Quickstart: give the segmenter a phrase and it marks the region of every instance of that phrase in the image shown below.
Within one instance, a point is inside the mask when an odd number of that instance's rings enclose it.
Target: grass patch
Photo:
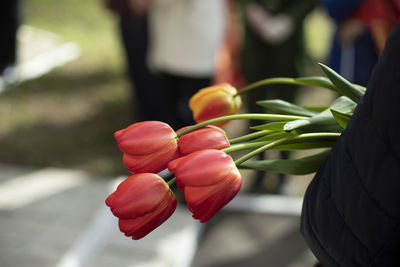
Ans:
[[[52,166],[68,168],[78,168],[105,175],[127,173],[121,161],[122,154],[117,147],[113,136],[113,132],[127,126],[132,120],[129,85],[124,76],[123,61],[115,19],[102,5],[102,1],[88,1],[66,0],[61,1],[39,0],[24,1],[21,7],[23,23],[58,34],[65,41],[74,41],[82,47],[82,57],[41,77],[18,85],[0,95],[0,162],[5,163],[41,167]]]

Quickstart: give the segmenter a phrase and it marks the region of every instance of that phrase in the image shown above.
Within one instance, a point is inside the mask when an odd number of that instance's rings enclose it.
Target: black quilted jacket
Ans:
[[[400,266],[400,22],[388,39],[386,48],[381,56],[372,76],[365,95],[359,102],[353,117],[348,126],[333,148],[331,153],[317,173],[307,190],[303,205],[301,231],[308,245],[324,267],[335,266]]]

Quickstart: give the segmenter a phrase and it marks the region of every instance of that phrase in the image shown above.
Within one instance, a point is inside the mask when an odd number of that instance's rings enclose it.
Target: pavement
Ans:
[[[123,177],[98,177],[82,171],[55,168],[33,169],[0,164],[0,267],[44,267],[48,266],[65,267],[107,267],[111,266],[132,267],[161,267],[258,266],[289,267],[312,266],[316,260],[306,246],[299,233],[299,214],[301,207],[301,198],[267,195],[252,195],[240,194],[207,224],[201,224],[194,220],[183,204],[179,205],[177,210],[170,219],[146,237],[138,241],[134,241],[119,232],[116,220],[105,205],[104,200]]]

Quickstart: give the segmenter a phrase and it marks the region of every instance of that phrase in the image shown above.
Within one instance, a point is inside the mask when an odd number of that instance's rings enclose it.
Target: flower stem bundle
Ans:
[[[119,147],[124,153],[123,162],[133,174],[118,187],[107,199],[106,203],[119,219],[121,231],[135,239],[142,238],[171,216],[176,206],[176,199],[171,189],[175,184],[183,193],[188,207],[194,218],[202,222],[207,222],[237,195],[243,182],[239,169],[249,169],[278,172],[295,175],[302,175],[316,172],[328,154],[330,150],[348,124],[359,100],[365,92],[365,88],[349,82],[329,68],[319,64],[327,77],[281,78],[269,78],[249,85],[239,90],[227,84],[216,85],[199,91],[189,102],[197,124],[175,131],[165,123],[152,121],[140,122],[114,133]],[[303,107],[281,100],[261,100],[256,103],[277,113],[256,113],[236,114],[239,110],[242,102],[241,95],[266,85],[279,83],[312,86],[336,91],[340,96],[328,107]],[[312,155],[296,159],[274,160],[249,160],[270,149],[284,151],[320,149]],[[251,120],[270,121],[253,127],[248,134],[229,139],[223,129],[216,126],[222,126],[233,120]],[[156,173],[166,169],[176,177],[166,182],[159,182],[163,178]],[[240,157],[234,160],[230,154],[237,151],[246,152]]]

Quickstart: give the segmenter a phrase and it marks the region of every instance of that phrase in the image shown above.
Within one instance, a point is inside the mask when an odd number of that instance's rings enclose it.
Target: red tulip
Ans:
[[[178,141],[178,146],[179,152],[181,156],[187,155],[194,152],[205,149],[218,149],[218,150],[226,148],[230,146],[230,145],[224,130],[215,126],[209,125],[194,131],[186,134],[180,137]],[[188,128],[188,126],[178,131],[178,132],[184,129]]]
[[[175,210],[177,203],[176,197],[161,177],[155,174],[146,173],[132,175],[122,182],[117,188],[106,200],[106,205],[109,206],[113,214],[119,218],[119,229],[127,236],[131,236],[135,241],[145,236],[156,228],[169,218]]]
[[[123,162],[132,173],[142,173],[146,172],[157,173],[163,170],[167,167],[168,162],[178,157],[179,155],[177,145],[177,137],[175,132],[168,124],[157,121],[146,121],[144,122],[136,123],[126,128],[116,132],[114,135],[117,141],[120,150],[124,152]]]
[[[211,119],[223,116],[231,115],[236,113],[240,108],[242,104],[241,96],[237,95],[237,90],[229,84],[225,83],[209,87],[199,90],[196,94],[192,96],[189,102],[189,105],[193,113],[194,118],[197,123]],[[214,124],[217,126],[222,126],[228,123],[227,121]]]
[[[231,157],[227,154],[219,150],[208,149],[192,153],[177,160],[177,164],[169,170],[174,172],[176,177],[178,187],[182,190],[189,209],[193,214],[193,218],[200,220],[200,222],[205,222],[209,220],[222,208],[234,198],[239,191],[242,183],[241,175]]]

